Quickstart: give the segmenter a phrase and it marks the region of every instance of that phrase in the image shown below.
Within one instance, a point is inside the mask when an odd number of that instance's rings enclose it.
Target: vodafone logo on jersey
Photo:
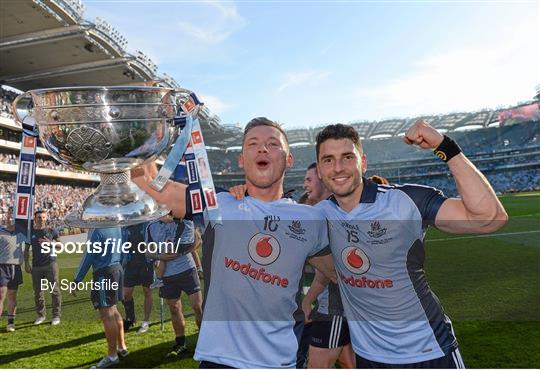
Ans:
[[[259,233],[252,237],[248,245],[248,252],[250,256],[253,261],[260,265],[268,265],[276,261],[280,254],[281,248],[279,243],[276,238],[271,235]]]
[[[346,248],[342,251],[342,260],[346,267],[349,271],[355,274],[362,274],[366,273],[369,269],[371,265],[370,261],[366,254],[359,248],[350,246]]]

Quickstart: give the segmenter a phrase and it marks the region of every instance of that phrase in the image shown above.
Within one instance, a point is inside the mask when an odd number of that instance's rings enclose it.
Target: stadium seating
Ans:
[[[540,126],[537,119],[502,125],[497,120],[503,110],[497,110],[422,117],[437,127],[446,131],[462,146],[465,153],[488,178],[498,193],[534,190],[540,188]],[[370,138],[363,140],[363,148],[368,157],[368,176],[375,175],[386,177],[393,183],[417,183],[439,188],[451,197],[458,194],[452,178],[448,176],[447,166],[429,152],[403,144],[401,135],[416,119],[404,119],[392,119],[379,122],[351,122],[362,136]],[[205,132],[205,141],[210,148],[208,154],[216,185],[227,188],[245,181],[238,164],[238,159],[242,133],[239,127],[231,125],[219,125],[218,129]],[[70,211],[73,205],[81,202],[91,191],[92,182],[71,182],[67,186],[45,176],[40,176],[36,191],[36,209],[50,209],[54,224],[61,227],[64,215]],[[304,173],[308,165],[315,161],[314,140],[321,127],[288,130],[295,163],[286,176],[286,189],[297,189],[296,196],[301,195]],[[0,138],[9,144],[9,148],[0,144],[0,162],[13,165],[18,164],[18,148],[21,133],[16,123],[0,125]],[[13,200],[15,174],[0,173],[0,212],[5,212]],[[76,172],[56,162],[42,150],[37,159],[38,168],[74,173]],[[9,90],[0,89],[2,116],[12,122],[11,102],[17,94]],[[459,131],[460,127],[484,127],[471,131]],[[65,194],[70,194],[70,201],[66,200]]]

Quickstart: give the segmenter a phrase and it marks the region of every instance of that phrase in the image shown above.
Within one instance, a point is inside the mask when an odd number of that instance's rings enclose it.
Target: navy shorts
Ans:
[[[335,348],[344,346],[350,343],[349,328],[345,317],[338,315],[332,315],[322,314],[317,312],[313,316],[313,320],[311,326],[311,341],[310,345],[319,348]]]
[[[149,287],[153,283],[154,279],[154,274],[152,264],[136,265],[127,264],[124,270],[124,285],[122,286],[129,288],[137,286]]]
[[[448,354],[442,357],[431,360],[421,362],[406,364],[388,364],[371,361],[357,355],[356,356],[356,367],[362,369],[386,368],[407,369],[430,369],[434,368],[439,369],[466,369],[458,347]]]
[[[17,290],[19,285],[23,283],[22,271],[20,265],[10,264],[0,264],[0,287],[6,287],[10,290]]]
[[[96,283],[105,281],[109,283],[108,289],[98,289],[100,290],[93,289],[91,292],[91,299],[95,309],[110,307],[117,304],[119,301],[123,300],[123,270],[120,264],[109,266],[95,271],[93,275],[93,281]],[[118,289],[113,289],[110,285],[114,282],[118,284]]]
[[[196,267],[191,269],[168,277],[163,277],[164,286],[160,288],[160,297],[166,299],[179,299],[183,290],[188,296],[200,291],[201,289],[199,278]]]

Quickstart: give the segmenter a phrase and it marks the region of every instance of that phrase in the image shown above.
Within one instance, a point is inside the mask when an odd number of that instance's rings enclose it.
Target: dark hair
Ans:
[[[280,124],[265,117],[257,117],[248,122],[248,123],[244,129],[243,137],[242,141],[243,143],[248,132],[252,129],[256,127],[262,126],[266,126],[276,128],[284,137],[287,144],[288,145],[289,144],[287,135],[283,129]]]
[[[352,126],[339,123],[326,126],[323,130],[318,133],[316,137],[316,155],[318,161],[320,145],[325,141],[329,139],[350,139],[353,143],[358,149],[361,154],[362,152],[362,147],[361,140],[356,130]]]
[[[378,184],[384,185],[388,185],[390,184],[388,180],[384,177],[376,175],[374,175],[368,178],[368,179]]]
[[[45,214],[48,212],[45,210],[38,210],[34,212],[34,216],[35,216],[39,214]]]
[[[312,170],[310,169],[315,169],[317,165],[317,164],[318,163],[314,162],[312,163],[307,167],[307,171]]]
[[[298,201],[299,204],[306,204],[308,197],[308,193],[306,192],[304,192],[300,197]]]

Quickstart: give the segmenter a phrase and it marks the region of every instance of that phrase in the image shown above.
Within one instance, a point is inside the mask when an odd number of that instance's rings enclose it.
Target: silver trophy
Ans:
[[[13,104],[16,119],[24,125],[33,123],[44,146],[56,160],[75,169],[95,172],[100,175],[101,182],[96,191],[86,199],[81,209],[69,214],[65,220],[68,225],[86,228],[101,228],[126,226],[156,219],[168,213],[168,209],[159,205],[148,195],[139,189],[130,179],[130,170],[146,162],[155,160],[177,138],[178,130],[174,124],[176,112],[175,90],[166,88],[125,86],[127,87],[75,87],[32,90],[17,97]],[[28,115],[22,119],[17,110],[25,107]]]

